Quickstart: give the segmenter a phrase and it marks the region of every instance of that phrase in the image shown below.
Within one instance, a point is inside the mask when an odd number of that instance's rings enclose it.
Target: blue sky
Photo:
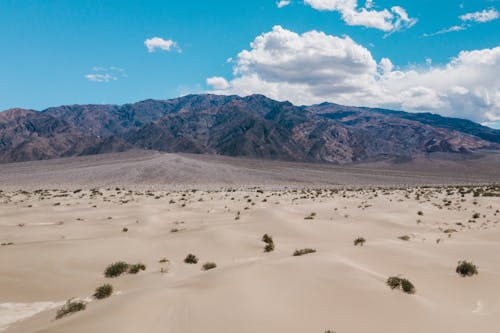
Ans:
[[[166,99],[186,94],[210,91],[221,93],[268,93],[273,98],[305,104],[326,100],[345,104],[389,107],[411,111],[428,111],[471,119],[500,128],[500,82],[492,73],[500,77],[500,20],[498,16],[500,0],[429,1],[387,0],[314,0],[283,2],[279,9],[275,0],[232,1],[224,0],[205,1],[49,0],[0,0],[0,110],[16,107],[39,109],[64,104],[133,102],[149,98]],[[394,7],[403,8],[409,20],[402,20],[399,29],[395,24],[402,15]],[[260,35],[261,45],[249,46]],[[156,38],[148,50],[145,40]],[[381,23],[380,16],[389,15]]]

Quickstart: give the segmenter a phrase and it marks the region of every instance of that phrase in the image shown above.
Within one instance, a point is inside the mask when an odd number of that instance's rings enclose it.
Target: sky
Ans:
[[[18,107],[39,110],[52,106],[89,103],[124,104],[151,98],[166,99],[194,93],[245,94],[261,93],[278,100],[288,100],[297,105],[308,105],[327,101],[346,105],[380,107],[415,112],[430,112],[468,119],[500,129],[500,0],[254,0],[250,1],[224,0],[147,0],[0,0],[0,110]]]

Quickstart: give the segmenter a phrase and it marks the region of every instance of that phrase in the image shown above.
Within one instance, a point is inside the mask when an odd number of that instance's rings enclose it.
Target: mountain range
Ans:
[[[307,106],[295,106],[288,102],[279,102],[260,95],[253,95],[246,97],[202,94],[167,100],[147,100],[132,104],[118,105],[72,105],[53,107],[40,111],[21,109],[12,109],[0,112],[0,163],[126,151],[133,149],[144,149],[171,152],[206,154],[311,162],[349,163],[387,159],[403,160],[435,152],[441,152],[465,155],[484,149],[500,149],[500,131],[483,126],[468,120],[444,117],[428,113],[411,113],[381,109],[345,106],[329,103]]]

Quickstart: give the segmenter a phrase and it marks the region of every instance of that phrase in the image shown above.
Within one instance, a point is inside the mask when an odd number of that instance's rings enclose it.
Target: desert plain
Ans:
[[[229,332],[319,333],[398,332],[498,332],[500,327],[500,192],[498,169],[482,170],[481,165],[499,165],[480,161],[420,161],[418,167],[411,164],[346,167],[304,166],[282,162],[261,162],[178,155],[141,153],[140,157],[119,156],[20,163],[0,166],[0,331],[9,333],[54,332],[64,333],[113,332],[129,333],[136,332],[212,333]],[[104,277],[107,266],[120,261],[144,264],[146,270],[114,277]],[[409,279],[415,288],[413,294],[390,288],[386,282],[391,276]],[[57,312],[69,299],[85,302],[85,309],[56,319]],[[465,260],[477,266],[478,274],[464,277],[456,273],[457,262]],[[110,297],[98,300],[92,294],[102,284],[112,284],[113,292]],[[265,252],[264,234],[272,236],[273,248]],[[198,263],[185,263],[187,254],[197,256]],[[302,249],[315,250],[300,256],[293,254]],[[215,263],[216,268],[202,269],[205,263]]]

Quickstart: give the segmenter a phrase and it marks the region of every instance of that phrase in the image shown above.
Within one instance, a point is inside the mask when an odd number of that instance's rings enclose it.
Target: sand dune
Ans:
[[[467,159],[463,159],[463,155],[445,154],[422,157],[405,163],[377,162],[339,166],[328,164],[311,164],[247,159],[211,155],[169,154],[150,151],[132,151],[130,152],[87,156],[41,161],[5,164],[0,164],[0,186],[4,189],[13,189],[66,188],[71,189],[116,186],[153,189],[218,188],[226,186],[239,187],[249,187],[260,186],[266,188],[344,186],[390,186],[432,184],[457,184],[500,183],[500,155],[497,151],[478,155],[472,155]]]
[[[114,286],[116,294],[106,299],[89,302],[86,309],[55,321],[55,308],[15,318],[0,305],[0,317],[7,328],[4,332],[174,332],[178,333],[205,332],[324,332],[329,329],[339,333],[360,332],[495,332],[500,325],[500,297],[496,291],[500,283],[500,262],[497,257],[500,250],[500,197],[483,195],[500,195],[500,188],[423,188],[412,187],[402,189],[368,188],[357,190],[205,190],[194,191],[119,189],[82,190],[6,191],[0,193],[0,261],[7,264],[0,265],[0,303],[40,304],[39,302],[62,302],[73,297],[88,298],[97,286],[107,282]],[[114,278],[105,278],[102,273],[107,265],[118,260],[145,263],[146,271]],[[387,287],[386,278],[399,275],[407,278],[416,286],[416,293],[411,295]],[[458,260],[470,260],[479,267],[479,275],[462,278],[455,271]],[[264,233],[273,235],[275,251],[266,253],[261,238]],[[293,257],[294,250],[313,247],[316,253]],[[200,258],[198,264],[187,264],[182,261],[189,252]],[[200,266],[209,261],[217,263],[215,270],[203,271]],[[353,240],[360,235],[366,239],[364,246],[353,246]],[[407,242],[397,237],[408,235]],[[159,263],[165,257],[169,262]]]

